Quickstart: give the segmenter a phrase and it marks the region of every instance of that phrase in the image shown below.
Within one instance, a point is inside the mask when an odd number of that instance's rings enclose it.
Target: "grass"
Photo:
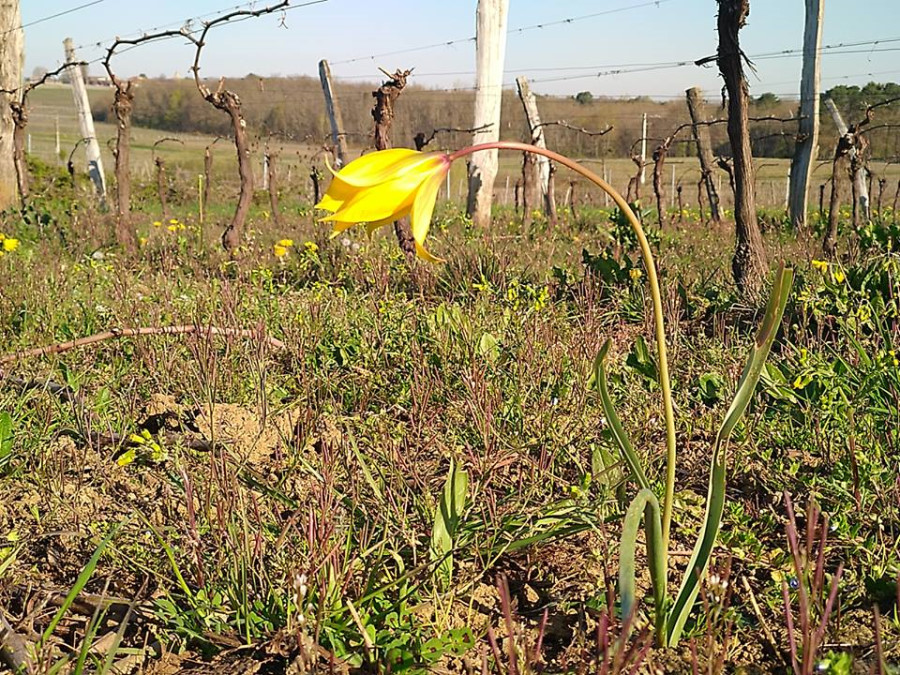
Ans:
[[[636,251],[602,208],[587,206],[552,229],[541,217],[525,230],[511,209],[500,207],[491,230],[476,231],[452,202],[439,204],[432,245],[449,262],[410,274],[390,235],[329,238],[315,219],[300,179],[285,182],[281,225],[275,224],[262,193],[253,206],[246,250],[232,263],[217,248],[218,226],[231,211],[223,188],[206,223],[198,223],[190,177],[174,178],[172,213],[186,228],[158,227],[154,187],[138,174],[136,226],[146,241],[135,258],[122,257],[112,246],[111,216],[97,212],[84,188],[52,183],[49,169],[30,211],[4,213],[1,230],[23,244],[0,260],[0,340],[5,353],[61,342],[119,326],[207,325],[258,330],[284,341],[284,350],[251,339],[197,335],[132,338],[0,364],[0,409],[9,415],[8,439],[0,438],[0,609],[24,637],[43,644],[41,657],[48,668],[66,658],[98,671],[119,659],[165,659],[167,666],[189,671],[205,660],[240,671],[253,662],[278,671],[291,662],[370,672],[480,669],[496,672],[568,672],[638,662],[642,670],[769,672],[790,667],[789,645],[805,643],[787,630],[783,586],[797,611],[795,559],[785,531],[784,491],[791,493],[801,533],[809,498],[829,517],[821,569],[829,581],[842,563],[836,607],[819,650],[822,663],[875,667],[872,606],[879,606],[885,663],[900,662],[900,618],[896,595],[900,517],[896,273],[891,213],[875,219],[862,245],[847,246],[841,264],[813,266],[819,243],[773,228],[765,235],[772,259],[794,262],[799,277],[755,402],[733,434],[723,529],[712,563],[722,579],[704,587],[679,651],[647,646],[647,605],[636,610],[631,642],[618,617],[615,587],[620,523],[636,486],[626,479],[595,392],[587,387],[594,356],[608,337],[610,392],[654,489],[662,484],[664,441],[652,353],[638,338],[651,330]],[[667,310],[680,455],[672,549],[689,549],[702,523],[710,444],[751,346],[758,308],[743,306],[728,280],[732,230],[701,225],[692,214],[656,237]],[[130,621],[111,610],[95,616],[87,597],[107,595],[134,611]],[[24,388],[13,378],[55,382],[72,395],[60,398],[41,386]],[[273,255],[272,243],[287,237],[295,243],[281,260]],[[821,618],[823,604],[810,597],[803,608]],[[213,451],[190,449],[197,439],[214,441]],[[116,637],[112,659],[99,641]],[[649,579],[638,577],[638,595],[649,593]]]

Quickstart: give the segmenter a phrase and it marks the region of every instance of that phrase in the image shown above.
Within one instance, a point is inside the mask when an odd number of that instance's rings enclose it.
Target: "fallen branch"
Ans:
[[[4,355],[0,355],[0,365],[23,359],[45,356],[65,352],[80,347],[108,340],[129,337],[160,335],[193,334],[220,335],[236,337],[261,339],[273,347],[280,349],[285,348],[285,343],[275,338],[263,335],[258,331],[242,329],[219,328],[212,326],[178,325],[174,326],[144,327],[138,328],[116,328],[89,336],[53,345],[9,353]]]

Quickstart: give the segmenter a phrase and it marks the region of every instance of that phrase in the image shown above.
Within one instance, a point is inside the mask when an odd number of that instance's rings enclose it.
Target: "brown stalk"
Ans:
[[[29,194],[29,180],[26,156],[26,135],[25,131],[29,121],[27,100],[29,95],[33,90],[42,85],[50,78],[56,76],[71,66],[80,67],[86,65],[83,61],[73,64],[65,64],[52,71],[43,74],[41,78],[22,87],[12,90],[0,89],[0,93],[12,95],[19,94],[18,100],[11,100],[9,104],[13,125],[13,159],[16,172],[17,186],[22,206],[24,207]]]
[[[393,74],[382,71],[389,79],[371,94],[376,100],[371,112],[374,121],[375,147],[377,151],[392,148],[391,129],[394,117],[394,103],[401,94],[406,85],[408,76],[412,73],[412,69],[403,71],[397,69]],[[410,264],[417,254],[410,224],[408,218],[402,218],[394,222],[394,230],[400,247]]]
[[[272,13],[287,8],[291,0],[283,0],[274,4],[254,10],[236,10],[222,15],[204,24],[199,37],[188,37],[195,46],[195,55],[191,70],[194,76],[195,84],[202,97],[214,107],[228,115],[231,123],[233,137],[237,154],[240,183],[239,199],[231,221],[224,231],[222,237],[222,244],[227,251],[234,253],[243,238],[245,222],[251,205],[254,183],[250,155],[250,150],[240,98],[236,93],[225,88],[224,78],[220,79],[217,89],[213,91],[200,80],[200,59],[210,29],[233,20],[240,20]]]
[[[750,8],[749,0],[718,0],[718,31],[719,41],[716,60],[728,94],[728,135],[732,151],[735,180],[734,209],[736,240],[736,247],[732,262],[732,269],[735,282],[741,292],[755,297],[761,290],[768,270],[765,250],[757,218],[753,189],[753,169],[748,117],[749,99],[749,88],[743,69],[745,56],[740,46],[739,33],[745,24]]]
[[[216,335],[260,339],[264,341],[275,348],[282,349],[286,347],[285,343],[272,337],[263,335],[260,331],[241,329],[221,328],[213,326],[183,325],[166,326],[131,328],[116,328],[89,336],[48,346],[18,351],[0,355],[0,365],[16,361],[61,353],[77,348],[113,339],[128,337],[159,335],[196,334],[211,336]]]
[[[131,179],[130,174],[130,144],[135,92],[135,82],[131,79],[121,80],[112,69],[111,60],[120,47],[126,46],[128,51],[142,44],[177,37],[190,37],[184,29],[163,31],[144,35],[133,39],[116,38],[107,51],[102,63],[115,90],[112,109],[117,121],[116,145],[114,150],[116,183],[116,238],[119,245],[129,252],[134,252],[137,248],[137,238],[136,233],[130,222]]]

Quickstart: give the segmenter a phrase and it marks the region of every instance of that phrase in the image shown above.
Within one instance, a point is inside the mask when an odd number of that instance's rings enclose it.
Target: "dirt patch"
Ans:
[[[196,407],[182,404],[172,395],[157,393],[150,396],[143,408],[144,420],[139,426],[153,434],[179,434],[186,438],[199,439],[225,445],[238,461],[253,464],[262,464],[280,459],[283,449],[296,445],[299,434],[300,412],[291,408],[276,414],[263,417],[257,412],[244,406],[230,403],[216,403],[211,406]]]

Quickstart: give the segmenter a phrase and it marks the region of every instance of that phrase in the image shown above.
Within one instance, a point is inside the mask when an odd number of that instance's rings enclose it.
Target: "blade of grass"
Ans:
[[[619,583],[621,602],[621,612],[623,617],[631,616],[635,609],[636,602],[635,579],[635,559],[637,536],[643,518],[647,544],[647,557],[650,567],[650,573],[654,599],[657,632],[662,638],[665,629],[666,581],[666,557],[662,542],[662,535],[659,502],[651,490],[643,489],[638,492],[627,511],[623,522],[619,566]]]
[[[86,661],[91,649],[101,622],[106,614],[106,609],[104,609],[102,603],[98,603],[86,630],[74,669],[73,675],[83,675]],[[101,595],[105,596],[108,590],[109,580],[107,580]]]
[[[453,569],[453,559],[452,554],[455,538],[465,506],[468,490],[468,473],[459,468],[452,459],[447,478],[434,517],[432,540],[432,560],[443,559],[435,571],[437,577],[449,588]]]
[[[133,602],[129,603],[128,608],[116,632],[114,640],[97,675],[104,675],[112,671],[115,663],[115,659],[127,628],[137,601],[136,598]]]
[[[75,600],[87,584],[94,572],[104,551],[124,523],[119,523],[113,526],[98,546],[60,606],[42,635],[38,645],[38,651],[52,635],[55,629]]]
[[[698,594],[701,580],[707,569],[720,528],[725,500],[726,466],[728,439],[749,405],[782,319],[793,281],[793,270],[782,267],[777,274],[759,333],[738,384],[737,391],[718,432],[713,447],[706,511],[704,523],[668,619],[668,646],[677,646],[685,623]]]
[[[644,472],[617,414],[608,390],[604,361],[612,341],[606,340],[595,358],[592,381],[588,384],[594,384],[599,391],[602,407],[611,432],[619,448],[635,479],[642,489],[650,489],[650,484]]]
[[[380,503],[383,505],[387,503],[380,486],[373,476],[368,466],[368,463],[360,451],[353,435],[349,435],[351,449],[356,457],[366,482]]]

